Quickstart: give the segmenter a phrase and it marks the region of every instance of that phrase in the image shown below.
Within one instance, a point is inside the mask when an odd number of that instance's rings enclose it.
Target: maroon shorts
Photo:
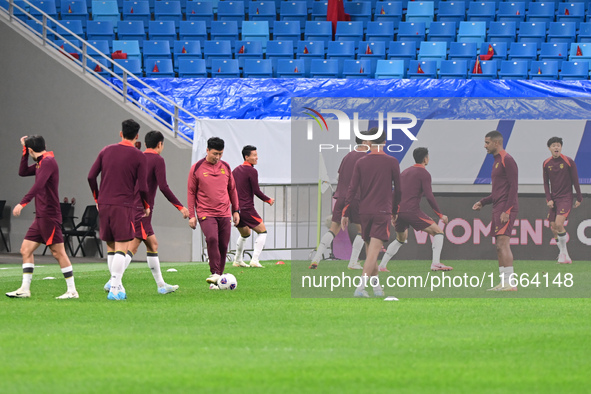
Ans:
[[[341,224],[342,212],[345,207],[345,197],[341,197],[337,199],[333,209],[332,221]],[[348,216],[351,223],[360,223],[358,211],[359,200],[353,200],[348,209]]]
[[[554,200],[554,207],[549,210],[548,214],[548,218],[549,222],[555,222],[557,216],[559,215],[563,216],[567,218],[569,214],[573,204],[572,198],[563,198]]]
[[[135,235],[135,227],[134,223],[136,207],[130,206],[106,205],[99,205],[100,237],[103,241],[110,242],[123,242],[132,240]]]
[[[239,214],[240,218],[239,223],[237,227],[239,228],[248,227],[252,229],[256,227],[260,224],[263,223],[263,219],[259,215],[257,211],[254,208],[250,209],[241,210]]]
[[[150,216],[144,217],[144,210],[136,210],[134,225],[135,229],[135,238],[145,240],[150,236],[155,234],[151,224],[152,212],[150,212]]]
[[[64,242],[61,227],[61,219],[53,218],[36,218],[28,230],[25,236],[25,239],[33,242],[44,244],[48,246],[55,244],[59,244]]]
[[[369,242],[371,238],[375,238],[384,241],[388,241],[390,237],[391,214],[378,214],[374,215],[368,214],[359,214],[362,230],[362,237],[365,242]]]
[[[503,212],[502,210],[493,210],[491,225],[491,229],[494,237],[502,235],[511,236],[513,228],[514,222],[517,216],[518,211],[513,211],[510,213],[508,222],[502,224],[500,217]]]
[[[420,211],[404,212],[399,212],[395,225],[396,232],[401,233],[406,231],[410,225],[412,227],[417,231],[421,231],[425,229],[431,225],[436,223],[424,212]]]

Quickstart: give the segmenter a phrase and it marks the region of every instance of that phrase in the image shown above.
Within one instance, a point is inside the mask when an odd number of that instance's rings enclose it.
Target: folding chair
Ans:
[[[0,237],[1,237],[5,248],[7,252],[10,252],[10,248],[4,235],[1,227],[3,227],[0,224]],[[3,214],[6,202],[6,200],[0,200],[0,222],[3,218]]]
[[[94,238],[97,249],[101,258],[103,258],[102,243],[97,236],[98,226],[98,210],[96,205],[90,205],[86,207],[81,220],[73,229],[64,231],[63,233],[64,237],[64,242],[69,242],[70,238],[75,237],[78,242],[78,246],[72,254],[75,258],[79,250],[82,251],[83,256],[86,256],[86,252],[84,248],[84,242],[87,237]]]

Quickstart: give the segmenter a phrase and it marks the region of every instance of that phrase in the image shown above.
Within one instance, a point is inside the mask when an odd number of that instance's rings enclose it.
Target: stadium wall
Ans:
[[[60,197],[77,198],[75,215],[81,218],[85,205],[94,204],[87,181],[87,174],[99,151],[106,145],[120,141],[119,135],[121,121],[131,117],[129,113],[61,65],[4,24],[0,22],[0,73],[3,77],[0,92],[0,134],[2,142],[0,148],[0,200],[7,200],[7,205],[14,207],[22,198],[33,184],[32,179],[19,178],[18,171],[22,151],[18,139],[24,135],[41,134],[46,138],[48,150],[53,150],[60,167]],[[159,239],[161,260],[166,261],[188,261],[191,257],[191,232],[179,212],[158,192],[154,217],[154,227]],[[191,151],[166,142],[163,156],[166,160],[169,186],[182,202],[186,202],[186,181],[191,161]],[[34,206],[25,208],[21,217],[4,220],[10,227],[10,236],[12,251],[17,252],[28,227],[34,218]],[[141,122],[140,136],[141,141],[149,128]],[[141,246],[137,259],[145,261],[145,248]]]

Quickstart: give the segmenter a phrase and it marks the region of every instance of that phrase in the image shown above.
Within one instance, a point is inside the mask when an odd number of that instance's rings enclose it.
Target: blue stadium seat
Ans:
[[[470,63],[470,69],[468,75],[469,79],[486,79],[488,80],[493,79],[497,79],[498,69],[497,60],[491,60],[487,61],[479,61],[482,73],[473,73],[476,60]]]
[[[192,21],[186,20],[188,21],[181,21],[179,28],[179,36],[180,40],[197,40],[203,43],[208,39],[207,26],[206,22],[202,20],[190,20]]]
[[[589,61],[564,61],[562,64],[562,68],[559,74],[559,79],[564,80],[585,80],[589,79]]]
[[[325,59],[325,53],[324,42],[320,41],[298,41],[297,45],[296,54],[296,58],[304,60],[305,68],[307,73],[307,77],[310,77],[311,63],[313,59]]]
[[[498,74],[500,79],[513,79],[523,80],[528,78],[529,65],[527,61],[515,61],[510,60],[506,61],[501,61],[501,68]]]
[[[490,24],[487,41],[492,42],[504,42],[511,43],[516,41],[516,23],[511,21],[507,22],[502,21],[496,22],[492,21]]]
[[[541,23],[541,22],[548,23],[553,22],[555,17],[555,3],[551,2],[530,2],[528,10],[526,17],[526,21],[532,22],[536,22]],[[521,30],[521,24],[520,27]]]
[[[480,51],[480,55],[484,55],[488,54],[489,48],[492,47],[494,52],[493,57],[489,60],[498,60],[497,65],[500,69],[500,61],[507,60],[508,50],[508,43],[504,42],[494,42],[492,43],[486,42],[481,44]]]
[[[111,50],[109,41],[105,40],[94,40],[92,41],[88,41],[89,46],[87,48],[87,55],[94,58],[98,60],[102,58],[101,54],[105,55],[108,57],[110,57]],[[96,50],[90,47],[91,46],[97,49]]]
[[[372,76],[375,73],[378,60],[386,60],[386,43],[383,41],[360,41],[357,56],[357,60],[370,60],[371,68],[371,72]]]
[[[326,21],[328,2],[326,1],[314,1],[312,9],[311,20],[314,21]]]
[[[112,43],[112,48],[113,52],[121,50],[123,53],[127,53],[127,59],[135,59],[139,60],[141,65],[141,53],[138,41],[134,40],[127,41],[115,40]]]
[[[78,20],[70,20],[64,21],[62,20],[60,25],[57,25],[56,32],[65,40],[72,40],[87,39],[82,25],[82,21]],[[66,31],[67,28],[70,32]]]
[[[342,73],[344,62],[346,60],[355,59],[355,44],[351,41],[332,41],[328,43],[327,59],[334,59],[338,60],[339,64],[339,75],[343,74]]]
[[[576,31],[577,27],[575,22],[551,22],[550,25],[547,38],[547,42],[556,43],[570,43],[575,41],[576,37]]]
[[[205,21],[208,29],[211,27],[211,23],[214,19],[213,4],[211,1],[188,1],[186,7],[186,21]]]
[[[95,21],[111,21],[115,25],[121,19],[118,7],[117,1],[92,1],[92,19]]]
[[[467,22],[460,22],[457,38],[457,42],[475,42],[479,45],[485,41],[486,33],[486,22],[471,22],[465,21]]]
[[[497,21],[506,22],[515,22],[518,29],[520,24],[520,23],[524,21],[526,14],[526,2],[499,2],[499,7],[497,15]]]
[[[540,50],[539,59],[541,61],[556,61],[558,65],[558,69],[560,69],[562,62],[567,60],[568,54],[568,43],[542,43],[541,52]]]
[[[486,22],[486,26],[489,26],[490,22],[494,21],[496,14],[496,2],[484,2],[470,1],[467,13],[467,21],[474,22]]]
[[[156,1],[154,11],[154,19],[157,21],[173,21],[176,27],[180,26],[180,22],[183,18],[180,1],[165,1]]]
[[[417,60],[434,60],[437,64],[437,68],[439,68],[442,60],[445,60],[447,56],[447,42],[435,42],[427,41],[420,43],[420,48],[417,56]]]
[[[84,29],[86,29],[87,24],[89,17],[86,0],[62,0],[61,7],[62,10],[61,15],[61,19],[65,21],[68,20],[80,20]]]
[[[371,21],[372,15],[372,5],[371,1],[345,1],[344,4],[345,13],[349,13],[351,21],[362,22],[365,29],[367,26],[367,22]]]
[[[452,42],[449,49],[448,58],[450,60],[465,60],[469,61],[475,59],[477,55],[478,49],[477,44],[475,43],[456,42]]]
[[[366,41],[382,41],[389,42],[393,41],[394,35],[394,22],[369,21],[367,26],[366,35]]]
[[[325,50],[328,46],[328,42],[332,40],[332,23],[327,21],[306,21],[305,32],[304,38],[308,41],[325,41]]]
[[[150,6],[148,1],[130,1],[128,0],[123,2],[123,11],[122,13],[124,21],[143,21],[146,32],[151,18]]]
[[[36,32],[41,36],[43,35],[43,27],[42,22],[34,20],[27,20],[26,23],[30,28]],[[53,33],[52,33],[48,30],[46,30],[46,35],[47,39],[51,40],[55,40],[55,37]],[[55,24],[49,22],[52,22],[48,20],[48,26],[52,28],[55,32],[56,29]]]
[[[267,21],[271,33],[273,33],[274,24],[276,20],[277,16],[276,11],[276,6],[274,1],[249,1],[249,21]]]
[[[573,61],[591,61],[591,43],[571,43],[570,47],[569,56],[568,60]],[[577,54],[580,50],[581,54]]]
[[[468,64],[467,60],[443,60],[440,65],[439,78],[442,79],[467,79],[468,66],[466,65]]]
[[[234,59],[213,59],[212,62],[211,73],[213,78],[240,78],[240,71],[239,67],[238,60]]]
[[[211,24],[211,40],[229,40],[233,51],[236,42],[239,38],[239,33],[238,26],[236,21],[213,21]]]
[[[531,65],[531,70],[529,73],[529,79],[534,80],[558,80],[558,75],[559,67],[557,61],[534,61]]]
[[[426,27],[429,28],[430,24],[434,19],[434,1],[410,1],[407,6],[407,10],[406,19],[407,22],[424,22]]]
[[[585,22],[580,24],[579,29],[577,40],[577,42],[591,42],[591,22]]]
[[[177,73],[179,70],[179,59],[201,59],[202,57],[201,45],[200,41],[188,40],[180,40],[174,42],[173,60],[174,68]]]
[[[174,42],[177,38],[176,27],[174,21],[150,21],[148,31],[148,35],[150,40],[167,40],[171,48],[173,48]]]
[[[232,46],[230,40],[213,40],[204,42],[204,51],[203,49],[204,58],[206,61],[206,66],[209,70],[211,67],[211,60],[215,58],[218,59],[232,59]]]
[[[375,75],[375,79],[401,79],[405,78],[406,68],[403,60],[378,60]]]
[[[174,78],[175,74],[173,68],[172,59],[146,59],[145,64],[145,72],[147,78]]]
[[[273,70],[272,61],[267,59],[245,59],[243,73],[245,78],[273,78]]]
[[[220,21],[235,21],[240,29],[241,22],[245,20],[245,7],[243,1],[221,1],[218,3],[217,20]]]
[[[429,41],[444,41],[448,43],[454,42],[456,38],[456,22],[432,22],[430,25],[429,32],[427,36]]]
[[[410,41],[415,42],[415,49],[418,49],[420,42],[425,41],[425,37],[426,29],[424,22],[400,22],[396,41],[403,41],[408,42]]]
[[[308,16],[307,9],[307,5],[306,1],[281,1],[280,10],[280,21],[299,21],[302,29],[303,29],[307,20]]]
[[[266,59],[271,59],[272,61],[274,71],[276,76],[277,67],[277,63],[278,59],[288,59],[286,60],[294,59],[294,48],[293,41],[269,41],[267,46],[266,55]]]
[[[55,0],[30,0],[31,4],[55,19],[58,19],[58,13]],[[32,7],[29,7],[29,13],[33,16],[39,18],[37,19],[42,19],[42,15],[41,12]]]
[[[556,15],[556,22],[575,22],[578,29],[579,24],[585,21],[585,8],[586,4],[581,2],[574,2],[571,1],[567,2],[563,2],[559,3],[558,8]]]
[[[309,76],[312,78],[338,78],[340,74],[339,73],[339,64],[338,60],[330,59],[326,60],[320,59],[312,59],[310,67]]]
[[[95,72],[105,78],[113,77],[107,70],[111,70],[110,64],[107,60],[103,58],[98,59],[96,58],[91,59],[87,59],[86,64],[87,69],[91,70]]]
[[[355,42],[355,46],[357,47],[359,41],[362,41],[364,36],[363,23],[361,22],[350,22],[338,21],[337,25],[335,37],[335,41],[351,41]]]
[[[370,60],[358,60],[348,59],[344,61],[343,68],[342,77],[349,79],[362,79],[373,78],[375,71],[372,71],[372,66]]]
[[[464,1],[443,1],[439,3],[439,8],[437,14],[437,20],[441,22],[454,22],[458,23],[465,20],[466,14],[466,6]]]
[[[269,25],[267,21],[242,21],[242,41],[261,41],[263,48],[263,52],[266,48],[266,45],[269,40],[270,35],[269,32]]]
[[[426,60],[422,61],[418,60],[411,60],[409,65],[409,69],[407,74],[408,78],[413,79],[424,79],[428,78],[437,79],[437,62],[434,60]],[[422,71],[420,73],[419,69]]]
[[[402,2],[398,1],[381,1],[376,3],[374,15],[374,21],[381,22],[392,22],[396,31],[402,19],[403,11]]]
[[[540,22],[531,22],[522,22],[517,36],[518,42],[522,42],[526,43],[531,42],[535,42],[538,48],[541,48],[541,43],[546,41],[546,23]]]
[[[290,40],[297,43],[301,38],[301,32],[300,21],[274,21],[274,27],[273,40],[281,41],[285,41]]]
[[[179,77],[184,78],[207,78],[206,61],[202,59],[184,59],[180,58],[179,61]]]
[[[146,40],[143,50],[144,65],[148,59],[172,59],[172,55],[168,41]]]
[[[303,59],[278,59],[277,64],[277,77],[282,78],[305,78],[305,65]]]
[[[129,72],[141,78],[143,75],[141,64],[141,60],[137,58],[126,59],[117,59],[113,60],[115,64],[112,70],[118,75],[123,75],[123,67]]]
[[[87,40],[107,40],[111,43],[115,39],[114,26],[113,21],[88,21],[87,26]]]
[[[244,69],[244,64],[246,59],[263,59],[263,55],[264,53],[261,41],[236,41],[235,46],[235,57],[239,62],[239,67]]]
[[[80,41],[76,40],[71,40],[67,42],[63,40],[59,39],[57,39],[53,41],[55,45],[63,50],[68,53],[74,53],[78,55],[80,58],[81,50],[81,46]]]
[[[537,47],[535,43],[520,42],[518,43],[512,43],[510,47],[508,58],[509,61],[516,61],[523,60],[528,62],[528,68],[532,61],[537,60]]]
[[[416,60],[416,56],[417,52],[416,47],[414,42],[395,41],[390,43],[389,46],[387,56],[388,60],[403,60],[405,64],[405,68],[409,68],[409,64],[411,60]]]
[[[134,40],[138,41],[141,50],[143,47],[144,40],[146,40],[146,35],[145,31],[144,22],[140,20],[132,21],[126,20],[128,21],[120,21],[117,23],[118,39],[120,40],[127,41]]]

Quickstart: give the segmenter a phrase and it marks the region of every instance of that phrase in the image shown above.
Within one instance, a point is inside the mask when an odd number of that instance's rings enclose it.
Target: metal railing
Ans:
[[[184,128],[191,130],[195,136],[195,122],[198,118],[192,113],[181,107],[168,97],[163,95],[125,68],[117,63],[79,36],[74,33],[55,19],[31,3],[27,0],[23,0],[28,7],[37,11],[41,15],[41,20],[26,9],[17,4],[12,0],[8,0],[8,19],[10,23],[17,23],[26,28],[40,39],[43,46],[52,46],[79,66],[82,74],[91,74],[121,95],[124,104],[133,103],[168,129],[174,138],[179,138],[192,144],[192,137],[179,129]],[[88,54],[89,48],[95,51],[97,57],[106,60],[113,70],[121,70],[122,76],[107,68],[103,70],[122,83],[121,87],[94,71],[98,64],[101,69],[105,66]],[[41,25],[42,31],[37,31],[18,18],[18,16],[25,16]],[[57,31],[58,26],[81,43],[82,48],[78,47]],[[161,104],[147,95],[140,89],[129,82],[135,81],[143,89],[148,90],[159,98],[165,105]],[[145,100],[160,110],[166,115],[170,116],[170,120],[165,119],[161,115],[140,102],[140,100]],[[48,39],[48,34],[52,34],[64,42],[64,49]],[[7,12],[4,8],[0,7],[0,15]],[[23,13],[18,15],[14,15],[15,8]],[[77,52],[70,52],[66,50],[66,45]],[[189,118],[189,122],[182,119],[179,114]],[[139,100],[132,96],[130,92],[139,95]],[[79,59],[71,55],[71,53],[79,53]],[[48,23],[52,21],[55,25],[55,30]]]

